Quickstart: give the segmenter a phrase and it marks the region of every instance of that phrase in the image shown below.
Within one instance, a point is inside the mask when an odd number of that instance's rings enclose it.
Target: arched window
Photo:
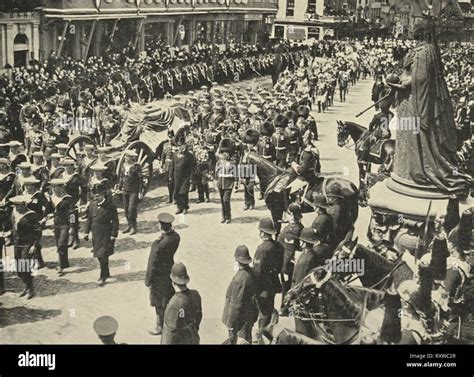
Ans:
[[[17,45],[28,45],[28,36],[27,38],[26,34],[20,34],[22,33],[18,34],[17,34],[14,40],[14,44]]]

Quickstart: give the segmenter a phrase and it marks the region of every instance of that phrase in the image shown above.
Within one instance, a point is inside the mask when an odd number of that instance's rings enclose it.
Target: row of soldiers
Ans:
[[[97,147],[98,157],[94,145],[85,146],[86,156],[76,161],[66,155],[67,145],[57,145],[55,151],[46,160],[42,151],[33,152],[32,161],[20,151],[21,143],[14,141],[5,145],[9,150],[7,158],[0,158],[0,197],[2,237],[2,246],[14,245],[16,262],[27,260],[35,264],[25,271],[16,270],[26,286],[24,293],[29,298],[35,296],[31,271],[45,267],[41,252],[41,238],[48,221],[53,219],[53,229],[58,258],[57,272],[60,277],[70,265],[68,255],[71,245],[76,250],[79,246],[79,231],[81,219],[85,218],[85,233],[92,231],[94,256],[98,257],[101,269],[100,284],[104,285],[108,277],[108,258],[113,252],[113,243],[109,240],[116,237],[118,230],[118,220],[117,213],[112,201],[112,195],[116,191],[121,193],[128,226],[124,233],[136,234],[137,228],[137,205],[142,196],[142,183],[141,168],[137,161],[138,155],[133,151],[126,151],[123,166],[117,174],[115,160],[109,160],[110,147]],[[3,274],[0,278],[0,291],[4,291]],[[35,231],[20,231],[19,224]]]

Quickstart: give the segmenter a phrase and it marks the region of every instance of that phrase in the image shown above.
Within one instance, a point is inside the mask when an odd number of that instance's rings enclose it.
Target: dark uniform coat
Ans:
[[[151,306],[160,306],[163,300],[168,300],[173,296],[174,292],[170,276],[172,266],[174,263],[174,255],[179,247],[180,239],[180,235],[173,230],[171,232],[165,233],[157,240],[153,242],[149,258],[145,280],[145,285],[150,288],[150,302]]]
[[[246,323],[254,323],[258,316],[258,310],[256,301],[257,287],[257,281],[253,271],[248,265],[238,270],[227,289],[226,296],[225,305],[222,318],[223,323],[230,329],[239,330]]]
[[[190,180],[194,171],[195,162],[194,161],[194,157],[192,153],[187,150],[182,154],[179,152],[177,152],[173,155],[172,160],[170,166],[170,171],[169,176],[174,182],[175,191],[175,195],[180,194],[184,195],[188,193],[190,185]]]
[[[202,318],[202,313],[201,298],[199,294],[196,290],[187,290],[176,292],[169,302],[166,308],[164,318],[164,324],[161,344],[199,344],[200,339],[198,334],[200,325]]]
[[[312,228],[318,231],[319,234],[328,242],[332,242],[334,238],[334,221],[331,215],[326,213],[320,213],[314,220],[312,224]]]
[[[281,286],[278,274],[279,274],[283,266],[284,250],[282,245],[278,241],[270,240],[266,240],[258,246],[254,258],[254,269],[258,278],[259,288],[259,292],[267,292],[270,294],[275,294],[281,292]]]
[[[101,202],[94,200],[89,204],[88,213],[85,229],[85,233],[87,234],[92,230],[92,237],[93,255],[98,258],[112,255],[114,251],[114,242],[111,238],[116,238],[118,234],[119,224],[117,209],[110,198],[107,198]]]
[[[281,232],[279,236],[278,241],[283,245],[284,249],[284,255],[282,271],[280,272],[291,275],[293,268],[293,263],[295,251],[300,249],[299,241],[299,237],[301,232],[303,228],[303,224],[299,223],[292,223],[286,226]]]
[[[292,287],[293,287],[302,281],[308,274],[311,270],[319,265],[319,258],[314,250],[305,250],[298,259],[295,265],[292,280]]]

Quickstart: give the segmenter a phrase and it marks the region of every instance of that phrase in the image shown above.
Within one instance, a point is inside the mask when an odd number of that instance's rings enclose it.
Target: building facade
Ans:
[[[0,8],[0,69],[25,65],[32,59],[38,59],[40,50],[40,23],[41,17],[40,12],[35,9],[34,2],[28,7],[18,7],[12,6],[7,8],[4,3]]]
[[[340,26],[349,23],[346,17],[330,15],[325,15],[325,10],[327,6],[323,0],[279,0],[279,7],[273,27],[273,37],[285,39],[293,41],[301,41],[313,38],[319,40],[330,37],[337,37],[337,31]]]
[[[268,35],[278,7],[277,0],[45,0],[43,10],[43,36],[42,55],[47,56],[53,51],[59,54],[66,54],[82,60],[91,55],[99,55],[112,38],[114,44],[127,44],[131,41],[138,49],[143,49],[147,39],[161,35],[170,46],[187,47],[199,41],[220,45],[224,45],[232,41],[256,43],[264,40],[266,34]]]

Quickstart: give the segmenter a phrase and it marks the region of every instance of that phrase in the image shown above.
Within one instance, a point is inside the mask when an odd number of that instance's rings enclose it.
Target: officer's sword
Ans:
[[[383,97],[373,104],[367,108],[356,115],[356,118],[362,115],[369,110],[374,107],[391,96],[392,93],[390,91],[390,93]]]

